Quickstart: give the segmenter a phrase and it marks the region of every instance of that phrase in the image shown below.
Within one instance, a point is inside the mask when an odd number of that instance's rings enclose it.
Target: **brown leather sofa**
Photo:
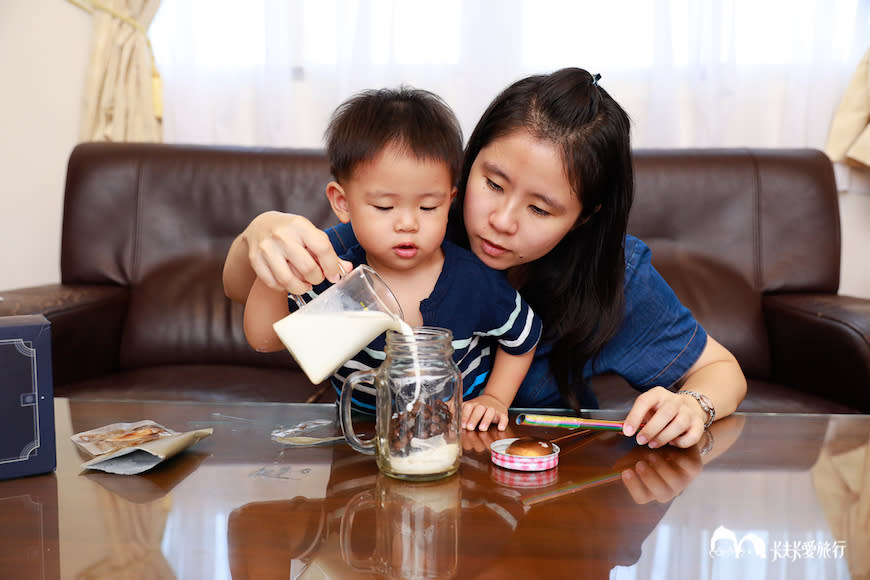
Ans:
[[[63,214],[60,284],[1,291],[0,315],[43,313],[52,323],[55,392],[58,396],[182,400],[306,401],[332,399],[331,389],[311,385],[286,352],[265,355],[250,350],[243,336],[241,307],[228,301],[221,290],[221,266],[232,240],[256,214],[271,209],[302,213],[322,227],[335,223],[323,193],[330,174],[320,151],[141,144],[87,144],[78,145],[70,156]],[[733,351],[751,381],[742,411],[870,412],[870,300],[837,295],[841,257],[838,201],[830,161],[817,150],[640,150],[636,152],[636,199],[629,230],[650,244],[657,268],[712,335]],[[623,408],[635,394],[617,377],[602,377],[593,383],[605,408]]]

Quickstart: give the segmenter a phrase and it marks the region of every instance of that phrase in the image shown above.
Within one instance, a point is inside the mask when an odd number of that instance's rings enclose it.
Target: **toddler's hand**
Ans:
[[[463,402],[462,412],[463,428],[470,430],[478,428],[482,431],[488,430],[491,424],[496,424],[499,430],[504,431],[507,427],[509,418],[507,406],[491,395],[482,394],[473,399]]]

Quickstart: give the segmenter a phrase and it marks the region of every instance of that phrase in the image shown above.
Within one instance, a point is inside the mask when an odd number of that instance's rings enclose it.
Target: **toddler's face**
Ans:
[[[447,165],[442,162],[417,159],[413,154],[393,148],[387,148],[372,161],[359,166],[350,180],[343,185],[347,204],[347,211],[357,239],[365,250],[369,264],[382,274],[390,270],[401,271],[430,264],[441,259],[440,247],[445,235],[449,205],[455,193]]]
[[[519,131],[497,139],[481,149],[471,167],[465,194],[463,212],[471,249],[483,262],[492,268],[503,270],[538,259],[551,251],[574,226],[580,216],[582,204],[571,188],[562,163],[561,153],[554,144],[534,138],[525,132]]]

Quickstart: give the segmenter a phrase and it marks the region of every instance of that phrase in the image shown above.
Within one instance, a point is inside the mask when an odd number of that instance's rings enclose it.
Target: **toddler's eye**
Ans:
[[[387,211],[393,208],[391,207],[393,206],[383,206],[373,205],[374,208],[380,211]]]

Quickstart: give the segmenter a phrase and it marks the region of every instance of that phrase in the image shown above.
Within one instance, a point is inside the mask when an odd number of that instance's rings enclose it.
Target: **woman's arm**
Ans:
[[[340,278],[340,264],[349,270],[349,265],[339,259],[326,233],[316,227],[307,219],[301,216],[273,211],[269,211],[257,216],[233,242],[228,253],[223,270],[223,282],[225,294],[234,302],[245,303],[255,279],[259,278],[267,287],[287,293],[302,294],[326,279],[335,282]]]
[[[700,357],[678,383],[680,390],[690,390],[707,395],[711,400],[716,411],[716,419],[720,419],[728,416],[734,412],[745,397],[747,386],[745,377],[737,361],[731,352],[708,335],[707,343]],[[702,416],[706,421],[706,413],[702,411]]]
[[[683,391],[691,391],[707,397],[715,410],[715,418],[720,419],[732,414],[746,394],[746,380],[735,357],[723,346],[709,336],[700,356],[678,383],[680,391],[675,392],[659,387],[652,388],[638,397],[626,418],[623,432],[628,436],[637,435],[637,442],[642,445],[647,444],[652,448],[670,444],[680,447],[689,447],[696,444],[702,437],[709,414],[695,397],[679,393]]]

